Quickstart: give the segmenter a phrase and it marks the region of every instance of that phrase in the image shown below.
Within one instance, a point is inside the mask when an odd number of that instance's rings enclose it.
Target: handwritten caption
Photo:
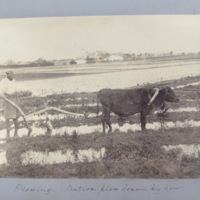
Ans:
[[[103,184],[99,186],[96,187],[92,186],[77,185],[75,186],[70,184],[65,187],[57,189],[56,191],[56,188],[34,187],[29,187],[25,185],[21,184],[17,184],[12,192],[17,193],[41,193],[45,195],[50,195],[53,193],[58,192],[75,193],[79,193],[88,192],[97,194],[99,196],[104,193],[108,193],[112,192],[113,193],[118,192],[122,193],[139,192],[139,193],[150,192],[156,195],[160,194],[160,193],[165,191],[166,192],[179,191],[184,190],[184,187],[176,186],[167,186],[161,187],[155,184],[149,187],[143,187],[131,186],[127,184],[125,184],[121,186],[115,186],[107,184]]]

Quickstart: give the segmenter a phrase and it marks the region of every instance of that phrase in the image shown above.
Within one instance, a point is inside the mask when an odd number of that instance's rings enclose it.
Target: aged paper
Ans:
[[[18,195],[42,193],[50,198],[60,191],[49,182],[44,188],[42,183],[38,188],[25,182],[22,178],[45,179],[64,179],[65,186],[60,192],[67,192],[67,195],[78,193],[91,192],[99,198],[112,192],[122,198],[124,193],[133,194],[148,194],[159,195],[172,192],[185,192],[189,183],[175,182],[160,182],[156,184],[152,179],[188,179],[199,178],[199,116],[200,55],[199,44],[200,21],[199,16],[101,16],[95,17],[30,18],[20,19],[0,19],[0,82],[1,93],[0,106],[1,113],[0,120],[0,162],[1,178],[18,178],[20,181],[12,185],[12,192]],[[82,180],[81,184],[74,185],[69,183],[74,178]],[[94,186],[90,181],[86,182],[82,179],[94,179]],[[135,186],[130,180],[138,180]],[[13,74],[14,79],[10,79],[8,74]],[[118,179],[115,184],[111,179]],[[147,178],[149,185],[144,185]],[[127,182],[120,183],[124,178]]]

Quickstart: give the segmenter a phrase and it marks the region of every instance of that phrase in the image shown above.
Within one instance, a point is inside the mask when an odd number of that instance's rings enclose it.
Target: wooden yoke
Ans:
[[[148,106],[152,104],[152,103],[155,99],[157,96],[159,92],[159,89],[157,88],[153,88],[155,89],[155,93],[154,94],[147,105],[148,105]]]

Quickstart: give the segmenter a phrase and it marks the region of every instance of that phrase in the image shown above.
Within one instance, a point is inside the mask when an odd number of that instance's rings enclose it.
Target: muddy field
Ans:
[[[117,116],[111,115],[111,121],[113,125],[113,132],[109,133],[103,134],[100,122],[100,116],[96,112],[96,92],[67,93],[50,95],[43,97],[35,96],[25,97],[21,98],[21,105],[26,114],[43,108],[47,106],[54,106],[70,112],[85,114],[86,116],[74,117],[54,112],[49,112],[49,117],[54,128],[51,136],[46,134],[45,115],[34,116],[27,118],[33,129],[31,137],[27,137],[27,130],[23,128],[19,130],[19,137],[13,138],[13,130],[10,138],[6,138],[4,118],[0,117],[0,177],[58,178],[200,178],[200,77],[196,76],[167,81],[151,84],[153,86],[160,87],[168,85],[174,88],[176,94],[181,101],[177,104],[168,104],[170,108],[166,117],[161,118],[155,114],[148,117],[147,132],[140,132],[139,115],[128,118],[123,126],[119,127],[117,123]]]

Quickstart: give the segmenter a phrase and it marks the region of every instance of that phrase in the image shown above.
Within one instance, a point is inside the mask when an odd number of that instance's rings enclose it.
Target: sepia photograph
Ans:
[[[200,178],[200,48],[200,15],[128,15],[126,16],[97,16],[0,19],[0,167],[0,178],[18,178],[91,179],[187,179]]]

